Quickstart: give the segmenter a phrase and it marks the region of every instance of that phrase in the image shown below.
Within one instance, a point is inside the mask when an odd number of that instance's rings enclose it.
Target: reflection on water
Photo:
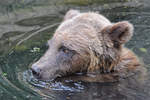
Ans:
[[[109,19],[113,22],[116,22],[122,20],[128,20],[135,25],[135,32],[134,36],[130,42],[126,46],[133,50],[139,57],[144,64],[148,71],[149,76],[150,56],[149,58],[150,52],[150,28],[149,30],[150,24],[150,6],[149,8],[150,0],[112,0],[110,3],[110,0],[51,0],[0,0],[0,100],[52,100],[50,99],[59,100],[122,100],[149,100],[150,92],[150,84],[149,86],[150,79],[148,78],[143,82],[140,78],[136,76],[123,80],[119,82],[111,83],[92,83],[78,81],[77,83],[72,80],[56,81],[41,81],[34,78],[31,73],[29,69],[31,65],[41,57],[47,49],[46,42],[50,38],[61,21],[63,16],[67,10],[71,8],[76,9],[83,11],[97,11],[105,15]]]

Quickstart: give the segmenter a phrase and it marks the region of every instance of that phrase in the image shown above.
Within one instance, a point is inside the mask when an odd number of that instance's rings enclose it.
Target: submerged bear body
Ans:
[[[56,78],[66,76],[77,73],[84,73],[85,76],[75,77],[80,80],[91,81],[91,79],[95,81],[109,81],[118,80],[119,77],[127,77],[135,73],[140,72],[142,68],[139,63],[138,59],[134,53],[128,49],[124,47],[124,44],[129,41],[133,34],[133,25],[126,21],[115,23],[111,23],[108,19],[101,15],[93,12],[81,13],[75,10],[70,10],[65,14],[64,20],[55,32],[55,33],[51,40],[48,40],[49,48],[43,56],[36,62],[32,66],[32,70],[34,75],[41,79],[47,80]],[[94,75],[94,78],[90,78],[90,75]]]

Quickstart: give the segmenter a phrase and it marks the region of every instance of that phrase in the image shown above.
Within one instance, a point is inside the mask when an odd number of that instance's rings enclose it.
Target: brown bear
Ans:
[[[124,44],[129,41],[133,34],[133,25],[127,21],[124,21],[116,23],[112,23],[106,18],[100,14],[93,12],[80,13],[79,11],[75,10],[69,10],[66,14],[63,21],[57,29],[54,34],[52,38],[48,41],[49,47],[45,54],[36,62],[32,66],[32,71],[34,75],[40,79],[46,80],[53,79],[58,77],[69,76],[76,73],[84,73],[83,76],[76,77],[76,79],[91,81],[91,76],[93,81],[110,81],[117,80],[121,77],[127,77],[138,72],[140,72],[141,68],[140,64],[137,57],[133,52],[128,49],[124,47]]]

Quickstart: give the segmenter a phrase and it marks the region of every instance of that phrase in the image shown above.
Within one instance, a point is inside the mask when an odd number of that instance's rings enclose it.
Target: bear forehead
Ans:
[[[103,46],[102,40],[103,42],[103,37],[101,33],[101,31],[105,26],[110,25],[111,25],[110,21],[106,19],[106,18],[99,14],[93,13],[82,13],[84,14],[79,14],[79,15],[71,19],[64,21],[58,28],[55,33],[53,37],[58,44],[61,45],[65,45],[69,47],[69,46],[73,48],[80,47],[86,49],[84,48],[89,48],[96,45],[96,46],[101,48],[102,44]]]
[[[94,13],[88,12],[90,13],[82,13],[70,19],[66,20],[60,25],[56,31],[63,31],[65,29],[69,29],[69,28],[78,24],[85,24],[89,26],[94,27],[96,29],[97,27],[98,31],[105,27],[105,26],[110,25],[111,25],[111,22],[106,18],[100,14]]]
[[[94,27],[84,24],[80,23],[82,24],[79,23],[78,24],[71,26],[68,28],[64,29],[60,31],[56,31],[56,32],[53,37],[54,38],[60,41],[61,39],[61,41],[65,41],[67,42],[72,41],[76,43],[78,42],[89,43],[93,41],[98,41],[99,39],[98,40],[98,35],[96,34],[99,34],[99,37],[102,38],[101,32],[97,33],[97,32]]]
[[[102,51],[102,45],[103,45],[102,41],[98,38],[96,30],[92,27],[84,24],[79,24],[74,26],[73,26],[68,29],[66,29],[61,32],[55,33],[53,38],[55,42],[56,40],[58,47],[62,46],[62,45],[67,47],[76,51],[80,51],[79,52],[82,50],[84,51],[86,50],[90,50],[92,48],[97,47],[94,49],[98,49],[94,51],[98,51],[98,50]],[[101,38],[103,38],[102,35]],[[100,32],[99,34],[101,34]]]

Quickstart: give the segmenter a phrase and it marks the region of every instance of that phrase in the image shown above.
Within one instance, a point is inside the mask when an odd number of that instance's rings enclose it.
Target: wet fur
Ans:
[[[95,81],[108,81],[117,80],[119,76],[120,77],[126,77],[131,73],[140,72],[143,68],[141,67],[138,59],[134,53],[128,49],[124,47],[124,44],[129,41],[132,36],[133,32],[133,25],[126,21],[124,21],[112,24],[110,21],[103,16],[97,13],[92,12],[84,13],[80,13],[79,11],[73,10],[69,10],[66,14],[62,23],[57,29],[53,37],[49,42],[50,47],[49,48],[43,57],[41,57],[39,61],[32,65],[34,66],[38,66],[38,68],[42,69],[41,73],[41,77],[44,79],[48,79],[60,77],[64,76],[68,76],[75,73],[81,72],[87,74],[85,75],[94,74],[95,76],[94,78],[86,77],[87,76],[81,77],[76,78],[80,80]],[[70,55],[73,53],[72,57]]]

